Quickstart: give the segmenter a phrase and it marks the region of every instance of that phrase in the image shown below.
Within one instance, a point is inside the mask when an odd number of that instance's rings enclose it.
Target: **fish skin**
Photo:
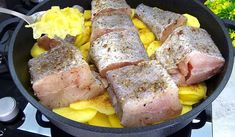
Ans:
[[[62,45],[59,45],[35,58],[29,60],[28,65],[29,65],[29,69],[31,76],[31,81],[34,93],[39,99],[42,104],[51,109],[54,108],[67,106],[71,103],[79,100],[91,98],[97,96],[105,91],[105,85],[103,80],[97,78],[97,74],[94,75],[90,69],[89,65],[83,60],[81,54],[75,47],[70,44],[63,43]]]
[[[179,101],[178,96],[178,88],[171,77],[167,72],[155,59],[151,61],[145,61],[141,62],[136,65],[127,66],[107,72],[107,80],[109,81],[109,85],[108,92],[111,98],[112,103],[120,120],[122,125],[126,127],[139,127],[144,126],[172,118],[179,115],[181,113],[182,107]]]
[[[134,25],[129,15],[121,14],[114,14],[110,13],[112,14],[108,14],[101,16],[100,16],[96,18],[92,21],[92,32],[90,41],[92,42],[93,41],[97,38],[107,33],[114,31],[120,31],[124,30],[137,31],[137,30]]]
[[[139,62],[145,60],[149,60],[146,52],[141,42],[139,37],[138,32],[134,31],[125,30],[123,31],[118,31],[112,32],[105,34],[98,38],[92,43],[91,48],[89,53],[91,58],[97,67],[102,77],[105,77],[107,71],[125,66],[138,63]]]
[[[159,49],[157,49],[155,54],[157,59],[169,73],[173,76],[176,81],[177,85],[189,85],[201,82],[210,78],[216,74],[220,71],[225,61],[217,47],[211,37],[206,30],[200,28],[196,28],[188,26],[182,26],[173,31],[173,32],[162,45]]]
[[[92,10],[92,19],[93,21],[96,16],[100,16],[104,14],[110,13],[117,14],[125,14],[131,16],[131,9],[129,5],[127,4],[125,0],[92,0],[91,4]]]
[[[65,42],[61,45],[57,45],[55,49],[54,47],[53,50],[49,50],[49,51],[42,54],[38,57],[30,59],[28,65],[29,63],[30,69],[31,75],[32,79],[32,83],[48,75],[50,75],[61,71],[65,71],[70,69],[78,65],[79,64],[86,64],[86,63],[82,58],[80,51],[79,51],[74,47],[70,44]]]
[[[150,7],[143,4],[139,4],[136,9],[136,13],[141,20],[150,28],[155,35],[157,39],[163,42],[170,34],[174,29],[178,27],[186,24],[187,19],[182,15],[169,11],[165,11],[156,7]]]

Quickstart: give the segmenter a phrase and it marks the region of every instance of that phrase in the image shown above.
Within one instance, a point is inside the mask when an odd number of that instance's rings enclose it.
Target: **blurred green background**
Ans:
[[[205,5],[209,8],[222,19],[229,19],[235,21],[235,0],[207,0],[205,3]],[[235,48],[235,31],[234,31],[230,29],[229,32],[230,36],[232,40],[233,45]]]

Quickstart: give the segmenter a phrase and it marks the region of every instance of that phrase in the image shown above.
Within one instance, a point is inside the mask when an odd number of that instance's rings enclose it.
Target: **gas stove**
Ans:
[[[19,114],[15,120],[7,123],[0,122],[0,136],[9,137],[13,136],[36,137],[43,137],[47,136],[58,137],[67,137],[71,136],[58,129],[56,126],[52,125],[48,128],[41,127],[37,122],[35,117],[37,110],[29,103],[27,101],[20,93],[14,83],[8,71],[7,64],[7,56],[6,56],[9,43],[12,34],[16,26],[19,19],[11,16],[0,14],[0,34],[1,32],[0,38],[3,37],[0,41],[0,98],[7,97],[11,97],[15,99],[17,103],[19,110]],[[188,125],[183,129],[171,136],[172,137],[212,137],[212,124],[213,126],[212,117],[212,107],[210,106],[200,114],[198,119],[200,120],[195,119]],[[26,13],[40,1],[34,0],[33,1],[27,0],[8,0],[6,4],[5,4],[7,8],[15,10],[22,13]]]

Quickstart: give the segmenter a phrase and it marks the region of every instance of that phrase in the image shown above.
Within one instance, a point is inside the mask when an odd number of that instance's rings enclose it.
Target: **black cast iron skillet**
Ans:
[[[73,121],[69,120],[54,113],[46,108],[38,102],[37,98],[33,95],[33,91],[31,87],[28,67],[27,62],[31,58],[30,51],[35,41],[33,38],[33,33],[31,29],[25,27],[25,22],[21,21],[18,25],[11,40],[8,57],[10,71],[14,81],[17,86],[26,99],[49,119],[51,123],[52,123],[64,131],[75,136],[94,136],[98,137],[111,136],[133,136],[137,137],[148,136],[166,136],[172,134],[186,126],[189,123],[202,111],[218,96],[225,86],[230,76],[232,69],[234,60],[232,44],[227,32],[226,27],[234,28],[235,26],[233,22],[225,21],[223,22],[220,20],[204,6],[201,2],[194,0],[134,0],[136,1],[127,0],[128,4],[134,9],[138,4],[143,3],[150,6],[156,6],[163,9],[173,11],[179,13],[188,13],[195,16],[199,19],[202,28],[206,29],[212,37],[226,61],[221,73],[220,73],[206,82],[208,89],[207,94],[208,98],[198,105],[193,108],[193,110],[188,113],[171,120],[155,125],[136,128],[126,128],[120,129],[91,126]],[[56,5],[63,7],[76,5],[80,5],[86,9],[90,9],[91,0],[54,0],[52,1],[46,0],[34,8],[28,13],[29,15],[35,12],[46,10],[50,8],[51,6]],[[48,123],[44,123],[44,127],[48,125]]]

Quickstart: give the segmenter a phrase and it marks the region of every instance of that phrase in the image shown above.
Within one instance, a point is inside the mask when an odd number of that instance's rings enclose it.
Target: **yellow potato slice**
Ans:
[[[181,114],[182,115],[190,111],[191,109],[192,111],[192,106],[187,105],[183,105],[183,108]]]
[[[197,18],[189,14],[183,14],[183,16],[187,18],[187,20],[186,25],[198,28],[200,28],[200,24]]]
[[[96,110],[101,113],[108,115],[111,115],[115,113],[115,111],[109,100],[109,97],[107,92],[104,93],[104,94],[89,100],[84,100],[80,101],[70,104],[70,108],[77,109],[77,110],[81,110],[87,108],[95,109]]]
[[[201,100],[205,98],[206,98],[206,94],[207,88],[205,84],[206,83],[199,83],[201,84],[197,84],[189,86],[179,87],[179,97],[181,101],[182,104],[188,105],[192,105],[199,102]]]
[[[207,88],[205,84],[206,83],[201,83],[197,84],[188,86],[183,86],[179,87],[179,94],[182,95],[191,95],[196,96],[201,98],[201,99],[206,97],[206,92]]]
[[[97,72],[98,72],[98,71],[97,67],[93,64],[91,64],[89,65],[91,70]]]
[[[86,20],[90,20],[91,18],[91,10],[85,10],[84,13],[84,19]]]
[[[91,27],[92,23],[91,21],[85,21],[85,26],[87,27]]]
[[[90,125],[98,126],[103,127],[111,127],[111,125],[109,121],[108,116],[98,112],[93,119],[89,120],[88,123]]]
[[[91,33],[91,28],[89,27],[85,27],[85,28],[84,32],[76,37],[75,44],[76,47],[79,47],[88,42],[89,42]]]
[[[53,113],[54,112],[62,116],[75,121],[83,123],[87,122],[93,118],[94,118],[97,112],[95,109],[91,109],[75,110],[68,107],[62,107],[64,108],[59,108],[53,109]]]
[[[204,98],[193,94],[181,94],[180,97],[181,100],[187,102],[185,101],[194,102],[198,102],[202,99]]]
[[[39,47],[37,43],[35,43],[32,48],[31,51],[31,55],[32,57],[36,57],[45,52],[47,51],[44,49]]]
[[[136,18],[133,18],[132,21],[134,25],[137,29],[144,29],[148,27],[140,20]]]
[[[147,48],[147,53],[149,57],[154,54],[156,50],[160,47],[162,43],[159,41],[154,41],[152,42],[151,42],[149,46]]]
[[[182,101],[180,98],[180,103],[183,105],[190,105],[188,106],[193,105],[199,103],[201,101],[184,101],[186,100]]]
[[[135,15],[135,9],[131,9],[131,17],[132,19]]]
[[[84,60],[87,61],[88,61],[88,56],[90,48],[90,42],[87,42],[87,43],[79,47],[80,50]]]
[[[147,49],[149,45],[145,44],[144,46],[145,50]]]
[[[119,119],[116,114],[112,114],[114,115],[109,115],[108,118],[110,123],[112,127],[117,128],[123,128],[123,126],[121,124]]]
[[[150,30],[146,29],[141,29],[140,31],[139,29],[139,34],[141,41],[144,45],[148,45],[155,40],[155,36],[154,35]]]

